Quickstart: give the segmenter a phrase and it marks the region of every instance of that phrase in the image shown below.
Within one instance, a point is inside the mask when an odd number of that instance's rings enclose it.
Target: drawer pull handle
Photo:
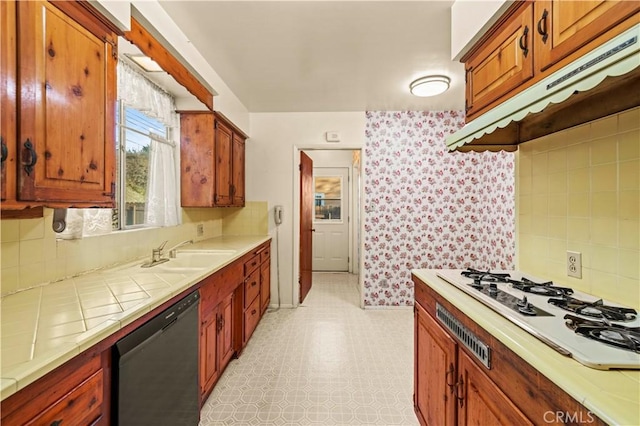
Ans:
[[[462,407],[464,403],[464,395],[461,395],[464,388],[464,384],[463,377],[461,374],[459,381],[455,384],[455,395],[459,402],[460,407]],[[460,388],[460,392],[458,391]]]
[[[451,395],[452,393],[453,395],[454,391],[455,384],[450,382],[450,377],[453,378],[455,377],[455,371],[454,367],[452,363],[451,362],[449,368],[446,374],[445,379],[446,383],[449,388]]]
[[[526,57],[528,53],[529,49],[528,48],[528,33],[529,31],[528,26],[525,26],[523,33],[520,38],[519,41],[519,46],[523,52],[524,57]]]
[[[546,43],[548,36],[547,21],[548,11],[545,9],[540,19],[537,24],[537,30],[540,35],[542,35],[542,39],[543,43]]]
[[[24,170],[28,176],[30,175],[33,170],[33,165],[34,167],[37,162],[37,155],[33,146],[29,138],[24,144],[24,148],[28,151],[30,157],[29,161],[24,164]]]

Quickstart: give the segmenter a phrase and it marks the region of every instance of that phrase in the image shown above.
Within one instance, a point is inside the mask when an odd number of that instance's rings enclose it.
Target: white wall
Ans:
[[[246,146],[246,195],[248,200],[263,200],[268,202],[269,212],[269,232],[274,239],[272,259],[272,268],[271,303],[276,304],[278,300],[278,269],[275,257],[279,255],[280,300],[282,307],[297,306],[298,288],[297,284],[298,262],[299,190],[299,149],[325,149],[348,148],[360,149],[364,146],[365,130],[365,112],[339,112],[337,113],[251,113],[251,134]],[[282,205],[284,209],[284,220],[277,230],[273,220],[273,209],[274,205]],[[324,135],[326,131],[337,131],[341,133],[341,143],[326,143]]]
[[[452,6],[451,11],[451,56],[453,60],[459,60],[473,45],[496,21],[510,5],[512,1],[502,0],[456,0]]]

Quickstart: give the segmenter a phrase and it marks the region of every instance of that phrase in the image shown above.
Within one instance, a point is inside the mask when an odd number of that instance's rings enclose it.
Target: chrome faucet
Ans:
[[[168,241],[165,240],[161,245],[157,248],[152,249],[152,259],[151,263],[153,264],[161,261],[162,257],[162,253],[164,248]]]
[[[162,257],[163,250],[168,241],[164,241],[158,248],[152,248],[152,254],[151,261],[142,264],[141,267],[146,268],[152,267],[157,265],[168,261],[170,259]]]
[[[168,250],[169,252],[169,258],[176,258],[177,252],[177,248],[181,247],[188,244],[193,244],[193,240],[185,240]]]
[[[175,258],[177,253],[176,249],[187,244],[192,244],[194,240],[185,240],[178,244],[168,250],[169,254],[169,257],[163,257],[163,251],[168,241],[164,241],[159,247],[152,249],[152,257],[150,262],[145,263],[141,265],[143,268],[147,268],[152,267],[158,264],[166,262],[170,260],[170,258]]]

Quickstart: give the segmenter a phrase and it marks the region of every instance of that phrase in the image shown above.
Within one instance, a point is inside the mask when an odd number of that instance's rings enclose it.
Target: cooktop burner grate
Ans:
[[[640,327],[631,328],[616,324],[610,324],[607,320],[601,321],[588,320],[569,314],[563,316],[566,321],[566,325],[576,333],[591,339],[610,345],[638,353],[640,353]]]
[[[637,318],[637,313],[634,309],[616,306],[605,305],[602,299],[592,302],[588,302],[568,296],[560,298],[551,298],[547,302],[554,305],[562,309],[592,318],[603,319],[611,321],[619,321],[624,322],[633,321]]]

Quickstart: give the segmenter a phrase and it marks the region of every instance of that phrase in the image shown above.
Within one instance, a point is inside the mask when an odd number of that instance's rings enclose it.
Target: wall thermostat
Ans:
[[[333,131],[327,131],[325,136],[327,142],[339,142],[340,140],[340,136],[339,132]]]

